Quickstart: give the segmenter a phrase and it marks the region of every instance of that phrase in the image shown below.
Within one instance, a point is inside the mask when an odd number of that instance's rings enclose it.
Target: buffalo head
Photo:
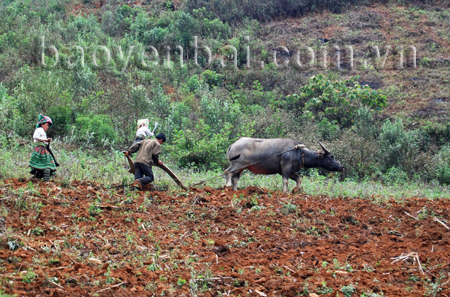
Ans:
[[[333,154],[327,149],[326,149],[324,145],[319,141],[319,143],[323,151],[324,152],[319,152],[319,155],[318,166],[327,170],[332,171],[342,171],[344,170],[344,166],[338,161],[334,158]]]

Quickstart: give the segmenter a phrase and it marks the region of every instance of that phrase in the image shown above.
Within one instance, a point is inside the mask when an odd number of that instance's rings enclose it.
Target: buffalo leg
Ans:
[[[233,191],[236,191],[237,189],[237,184],[241,174],[243,170],[240,170],[233,174],[231,179],[232,183]]]
[[[225,174],[226,180],[226,187],[232,187],[232,177],[234,173],[232,172],[228,173]],[[224,171],[227,172],[231,170],[230,168],[232,167],[230,167]]]
[[[302,180],[300,176],[295,173],[290,173],[292,174],[288,177],[291,179],[295,181],[296,183],[296,189],[297,187],[299,191],[300,189],[301,184],[301,180]]]
[[[289,178],[291,175],[291,166],[286,166],[282,167],[282,175],[283,189],[283,193],[285,193],[287,192],[287,188],[289,180]]]
[[[240,177],[240,175],[244,169],[240,168],[241,166],[238,164],[231,164],[231,166],[225,170],[226,183],[226,187],[233,187],[234,191],[235,189],[235,182],[236,184]],[[234,182],[235,178],[237,180]]]

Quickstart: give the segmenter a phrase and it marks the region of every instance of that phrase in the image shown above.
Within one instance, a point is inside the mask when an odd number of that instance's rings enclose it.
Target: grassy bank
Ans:
[[[302,182],[303,192],[313,196],[324,195],[334,198],[341,196],[351,198],[358,197],[375,201],[384,201],[392,197],[399,201],[412,197],[424,197],[432,199],[439,198],[450,198],[450,190],[447,186],[443,186],[436,182],[427,183],[419,181],[403,180],[396,180],[396,176],[379,175],[379,181],[369,180],[354,180],[348,179],[340,180],[338,174],[327,176],[319,175],[318,171],[311,171],[304,177]],[[76,180],[97,182],[105,185],[122,184],[127,185],[133,183],[133,176],[128,173],[128,164],[120,151],[111,149],[97,150],[86,150],[82,148],[74,148],[67,144],[56,141],[53,145],[60,166],[54,180],[60,182],[64,185],[69,185]],[[0,178],[5,179],[11,178],[26,179],[32,177],[29,173],[28,164],[32,149],[30,144],[20,146],[10,147],[3,146],[0,150]],[[164,155],[161,159],[175,172],[186,186],[221,188],[225,183],[221,170],[202,171],[195,169],[177,168],[175,160],[164,159]],[[268,176],[254,175],[249,172],[245,172],[239,181],[239,188],[254,186],[268,189],[270,191],[282,191],[281,176],[277,175]],[[171,179],[166,173],[156,167],[154,170],[156,178],[155,184],[157,189],[178,192],[182,191]],[[290,181],[289,188],[291,191],[294,186],[294,182]],[[197,184],[204,181],[205,183]]]

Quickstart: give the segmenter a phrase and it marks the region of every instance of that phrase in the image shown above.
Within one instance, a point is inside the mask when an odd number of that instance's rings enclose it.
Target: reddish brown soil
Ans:
[[[162,296],[249,296],[292,296],[322,294],[329,296],[374,296],[367,293],[374,292],[382,296],[449,296],[450,231],[444,226],[450,219],[450,203],[447,199],[433,200],[411,198],[401,202],[390,201],[381,205],[367,200],[338,198],[314,197],[303,194],[291,194],[271,193],[259,188],[247,188],[237,192],[219,189],[191,189],[187,192],[139,192],[120,186],[109,188],[93,183],[74,182],[70,185],[11,180],[6,180],[0,188],[0,213],[4,218],[0,225],[0,290],[7,294],[39,296]],[[424,272],[419,272],[419,263],[411,256],[395,263],[393,258],[416,252]],[[347,295],[338,290],[353,284],[355,293]],[[17,242],[22,246],[12,252],[8,243]],[[436,216],[442,223],[435,221]]]

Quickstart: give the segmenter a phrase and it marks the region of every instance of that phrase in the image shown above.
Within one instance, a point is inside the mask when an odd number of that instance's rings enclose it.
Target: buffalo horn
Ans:
[[[330,151],[326,149],[324,145],[319,141],[318,141],[322,149],[326,154],[330,154]]]

